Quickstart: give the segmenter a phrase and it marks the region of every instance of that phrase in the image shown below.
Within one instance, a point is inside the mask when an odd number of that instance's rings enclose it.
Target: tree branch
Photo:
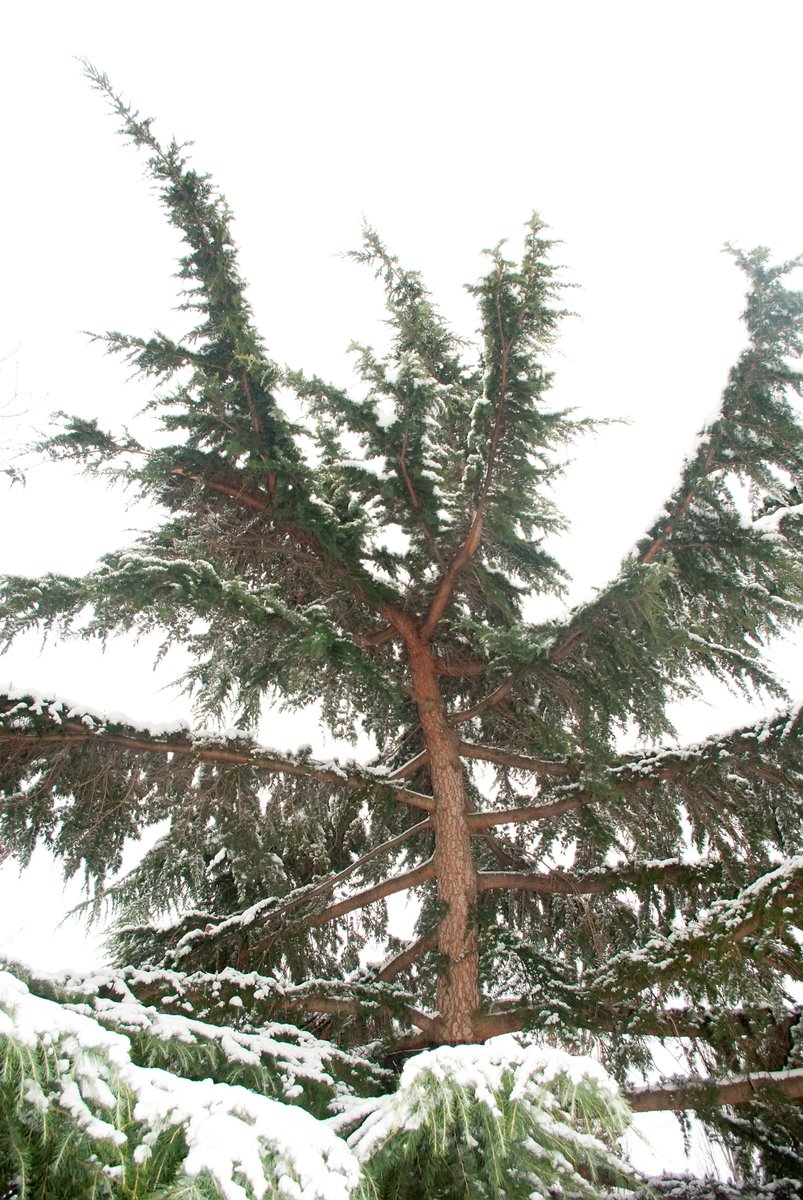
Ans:
[[[133,726],[108,722],[105,717],[73,708],[61,700],[41,701],[30,696],[20,697],[0,695],[0,745],[14,746],[75,745],[109,745],[139,753],[190,757],[197,761],[251,767],[271,773],[310,778],[351,790],[388,788],[398,801],[427,812],[434,812],[434,801],[429,797],[373,776],[326,765],[284,758],[263,750],[258,745],[243,746],[216,739],[193,740],[190,736],[175,734],[155,736]],[[20,716],[28,717],[28,728],[20,726]],[[58,715],[66,710],[65,717]]]
[[[713,1105],[740,1105],[761,1097],[765,1090],[779,1092],[793,1100],[803,1100],[803,1067],[784,1071],[753,1073],[735,1076],[724,1080],[709,1079],[673,1081],[659,1087],[638,1088],[625,1092],[625,1096],[634,1112],[667,1111],[701,1108],[706,1109]]]
[[[382,882],[335,903],[303,920],[302,924],[310,928],[317,928],[345,914],[367,906],[390,895],[403,891],[427,882],[435,877],[435,861],[431,858],[424,863],[410,871],[387,879]],[[274,940],[277,933],[273,932],[254,944],[250,949],[255,953],[267,946]],[[273,916],[272,912],[267,919]]]
[[[698,881],[704,882],[707,876],[718,877],[722,868],[718,861],[693,864],[677,862],[646,863],[607,870],[590,871],[580,876],[556,870],[545,873],[505,871],[497,872],[479,872],[478,877],[480,890],[514,889],[549,895],[603,894],[620,889],[632,888],[641,884],[654,883],[663,886],[669,883],[680,884]]]
[[[573,1014],[579,1028],[648,1037],[717,1040],[728,1030],[732,1039],[760,1037],[769,1031],[787,1043],[793,1030],[799,1025],[803,1011],[800,1006],[779,1012],[768,1006],[748,1006],[731,1009],[712,1009],[688,1006],[683,1008],[645,1010],[641,1008],[616,1008],[591,1002]],[[498,1003],[478,1019],[482,1039],[527,1029],[542,1013],[523,1000]]]
[[[455,555],[440,581],[421,630],[421,637],[425,642],[430,639],[443,615],[452,596],[458,576],[478,550],[482,539],[484,513],[492,481],[498,447],[503,427],[507,386],[508,362],[512,341],[505,342],[503,338],[501,371],[494,425],[490,442],[486,470],[477,503],[465,541]]]
[[[392,877],[336,903],[311,917],[306,923],[310,927],[317,927],[349,912],[357,910],[386,897],[422,884],[435,878],[436,872],[434,860],[430,858],[418,867],[397,876]]]
[[[455,726],[469,721],[482,714],[488,707],[492,707],[502,702],[511,692],[518,676],[511,675],[499,685],[486,697],[470,708],[451,714],[449,719],[451,724]]]
[[[377,971],[375,977],[378,982],[386,982],[391,980],[429,951],[436,948],[438,943],[437,932],[422,937],[414,941],[402,951],[384,963]]]
[[[566,776],[572,774],[574,768],[568,763],[538,759],[499,748],[460,740],[459,745],[459,753],[461,757],[474,759],[509,766],[513,768],[543,775]]]
[[[468,815],[467,821],[472,833],[500,824],[517,824],[546,819],[576,810],[586,804],[600,800],[602,798],[586,791],[580,791],[556,800],[537,805],[530,805],[503,810],[474,812]]]

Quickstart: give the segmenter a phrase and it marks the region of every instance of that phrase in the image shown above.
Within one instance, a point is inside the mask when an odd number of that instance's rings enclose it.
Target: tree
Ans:
[[[787,700],[762,657],[768,641],[797,624],[803,600],[801,544],[803,432],[796,409],[803,300],[785,281],[800,260],[773,266],[767,251],[730,251],[747,279],[747,344],[672,496],[613,581],[562,621],[532,622],[523,615],[526,597],[560,592],[566,576],[543,542],[563,526],[549,494],[565,445],[589,423],[548,407],[548,352],[559,326],[561,290],[541,219],[530,219],[520,261],[495,248],[473,292],[482,326],[478,353],[452,335],[416,272],[405,269],[370,228],[356,257],[383,285],[393,343],[384,356],[358,345],[359,396],[275,363],[254,327],[223,201],[174,142],[163,148],[150,127],[89,69],[147,163],[169,217],[184,238],[182,306],[196,321],[184,340],[110,332],[99,339],[157,385],[140,430],[129,433],[68,416],[42,449],[124,483],[160,504],[164,518],[129,550],[109,555],[86,577],[5,578],[1,613],[7,640],[30,628],[85,638],[156,631],[192,653],[185,683],[207,721],[237,714],[236,731],[137,728],[51,697],[5,696],[0,704],[2,844],[24,860],[43,841],[118,914],[112,947],[120,970],[81,992],[102,1007],[120,993],[178,1015],[186,1007],[213,1025],[235,1005],[246,1032],[280,1016],[388,1068],[422,1048],[476,1045],[517,1030],[576,1051],[596,1045],[615,1074],[648,1062],[650,1038],[688,1038],[709,1075],[630,1096],[635,1107],[697,1108],[736,1148],[744,1174],[799,1177],[803,1163],[799,1101],[803,1076],[789,978],[798,979],[803,866],[800,819],[801,722],[794,708],[694,746],[673,745],[668,701],[697,693],[707,676]],[[326,763],[261,747],[248,735],[267,696],[297,707],[319,698],[328,730],[373,738],[374,762]],[[171,828],[123,881],[103,890],[126,838],[167,817]],[[386,934],[384,899],[412,888],[421,904],[415,937],[403,944]],[[620,733],[635,728],[647,749],[622,754]]]

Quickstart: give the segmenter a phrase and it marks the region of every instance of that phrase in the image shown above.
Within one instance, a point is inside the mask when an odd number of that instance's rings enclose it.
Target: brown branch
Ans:
[[[572,773],[572,768],[568,763],[543,760],[507,751],[502,748],[483,745],[460,740],[459,745],[459,757],[481,760],[535,773],[556,776],[565,776]]]
[[[458,678],[478,676],[484,674],[487,669],[487,664],[479,660],[457,660],[453,662],[449,662],[439,655],[435,654],[433,658],[436,674],[446,677]]]
[[[345,998],[332,997],[321,994],[302,998],[282,997],[281,1002],[277,1004],[278,1008],[288,1013],[299,1012],[308,1012],[341,1015],[359,1015],[361,1008],[356,1000]]]
[[[283,532],[294,537],[314,555],[321,567],[343,583],[349,592],[369,609],[380,612],[389,623],[394,632],[388,635],[384,630],[375,645],[398,635],[404,636],[401,626],[410,624],[403,614],[387,601],[380,602],[371,599],[362,583],[353,577],[353,570],[337,559],[326,553],[318,541],[309,533],[288,524],[281,527]],[[171,469],[171,474],[191,479],[200,483],[206,488],[218,494],[224,495],[254,511],[265,512],[271,508],[271,492],[265,493],[257,489],[246,488],[238,482],[233,482],[222,477],[190,472],[180,467]],[[370,641],[363,643],[362,637],[371,639],[372,634],[354,636],[357,645],[374,644]],[[269,488],[275,487],[275,477],[269,476]]]
[[[413,774],[425,764],[429,758],[429,752],[425,750],[417,754],[386,777],[388,782],[394,782],[408,777]]]
[[[505,343],[503,338],[501,372],[494,426],[491,437],[485,474],[470,527],[463,544],[455,555],[440,581],[421,630],[422,639],[426,641],[430,639],[443,615],[452,596],[458,576],[477,551],[482,541],[484,514],[493,475],[498,447],[503,427],[507,386],[508,358],[513,341]]]
[[[15,747],[30,745],[104,744],[143,753],[189,757],[201,762],[249,766],[272,773],[309,778],[354,790],[388,787],[398,801],[427,812],[434,812],[434,801],[429,797],[369,775],[348,774],[325,766],[291,760],[261,752],[257,749],[239,749],[223,744],[193,742],[190,738],[172,735],[164,740],[148,737],[133,729],[131,733],[116,732],[103,728],[90,729],[80,721],[62,719],[59,724],[54,720],[46,733],[33,728],[29,731],[5,729],[0,725],[0,745]],[[0,716],[4,707],[14,708],[23,698],[0,697]]]
[[[190,472],[181,467],[171,468],[170,474],[202,483],[208,489],[218,494],[224,495],[255,511],[264,512],[270,507],[270,497],[260,491],[251,488],[247,489],[241,485],[232,483],[222,478]]]
[[[667,542],[671,537],[677,525],[687,513],[697,494],[701,480],[699,478],[689,490],[680,505],[675,515],[668,520],[660,534],[641,556],[640,560],[643,565],[649,565],[664,548]],[[712,440],[704,461],[702,471],[703,476],[707,475],[713,464],[716,454],[716,442]],[[754,365],[749,374],[753,373]]]
[[[411,837],[432,827],[432,820],[428,818],[390,839],[371,849],[338,873],[328,877],[310,889],[304,889],[303,894],[271,911],[266,916],[266,920],[273,920],[286,915],[297,907],[302,906],[317,895],[321,895],[343,882],[369,861],[396,848]],[[209,936],[215,936],[212,930]]]
[[[362,648],[371,648],[385,644],[393,640],[399,636],[398,632],[394,627],[389,626],[382,629],[373,631],[366,633],[356,633],[354,636],[355,643]]]
[[[431,858],[416,868],[385,880],[380,883],[335,903],[309,919],[304,923],[313,928],[323,925],[340,916],[364,907],[393,894],[404,891],[429,881],[435,877],[436,871],[434,860]]]
[[[407,489],[416,520],[422,532],[424,539],[429,546],[438,565],[443,569],[445,564],[442,554],[428,525],[423,516],[421,502],[416,492],[407,467],[407,457],[408,433],[406,429],[402,441],[402,446],[397,460],[401,471],[403,481]]]
[[[499,704],[509,695],[516,681],[516,676],[510,676],[485,698],[472,707],[453,714],[449,718],[451,724],[456,725],[469,721],[480,715],[488,708]]]
[[[670,1038],[708,1039],[720,1036],[724,1028],[733,1028],[733,1037],[753,1038],[771,1032],[788,1042],[791,1032],[800,1022],[802,1010],[798,1007],[779,1014],[767,1006],[747,1007],[721,1011],[689,1007],[644,1012],[639,1009],[616,1009],[596,1003],[573,1015],[578,1027],[615,1033]],[[478,1018],[478,1036],[483,1040],[503,1033],[518,1032],[530,1026],[537,1014],[526,1000],[501,1002]]]
[[[707,1039],[721,1035],[723,1029],[731,1029],[734,1037],[756,1038],[771,1032],[788,1043],[791,1032],[800,1022],[803,1011],[800,1006],[780,1013],[768,1006],[745,1006],[728,1010],[714,1010],[690,1007],[649,1011],[638,1009],[609,1013],[597,1007],[588,1024],[592,1027],[660,1038],[674,1038]]]
[[[707,1108],[712,1105],[740,1105],[761,1097],[765,1089],[780,1092],[790,1099],[803,1101],[803,1067],[784,1071],[744,1074],[720,1081],[711,1079],[685,1080],[656,1087],[638,1088],[625,1092],[625,1096],[634,1112],[667,1111],[678,1111],[686,1109]]]
[[[316,885],[299,889],[300,894],[293,895],[291,899],[261,914],[262,925],[271,925],[307,904],[316,897],[324,894],[346,880],[353,874],[371,860],[398,847],[411,837],[432,827],[432,820],[428,818],[371,849],[342,870],[322,880]],[[217,925],[213,924],[190,930],[181,940],[184,945],[214,942],[216,938],[241,931],[242,926],[236,914],[220,921]],[[314,916],[307,923],[311,925],[316,924]],[[268,939],[263,937],[259,944],[263,945]]]
[[[531,805],[504,810],[476,812],[468,815],[467,820],[472,833],[500,824],[517,824],[546,819],[576,810],[584,805],[603,799],[583,790],[563,798],[538,805]]]
[[[377,971],[375,977],[377,981],[386,982],[396,978],[400,973],[425,954],[437,947],[438,941],[437,932],[422,937],[413,942],[402,951],[386,962]]]
[[[297,997],[283,997],[277,1007],[289,1013],[301,1011],[337,1015],[359,1016],[365,1014],[365,1004],[355,999],[328,996],[323,993]],[[404,1010],[412,1024],[430,1038],[436,1037],[437,1024],[436,1020],[413,1006],[404,1004]],[[399,1002],[395,997],[392,1002],[386,1002],[382,996],[371,998],[376,1002],[395,1011]]]
[[[650,868],[649,864],[591,872],[577,876],[558,870],[545,873],[505,871],[499,872],[479,872],[478,877],[480,891],[505,889],[526,891],[547,895],[573,895],[600,894],[652,882],[659,884],[693,882],[697,877],[703,882],[707,875],[718,876],[721,871],[721,864],[715,861],[710,863],[687,864],[676,862]]]

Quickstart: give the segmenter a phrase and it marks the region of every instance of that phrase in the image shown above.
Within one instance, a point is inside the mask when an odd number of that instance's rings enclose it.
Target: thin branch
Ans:
[[[354,641],[362,648],[373,648],[387,643],[396,639],[399,635],[398,631],[390,625],[382,629],[371,631],[367,633],[358,633],[354,634]]]
[[[473,743],[460,740],[459,745],[459,757],[475,759],[507,766],[537,774],[556,776],[566,776],[572,774],[573,768],[569,763],[538,759],[506,750],[502,748]]]
[[[365,1003],[355,999],[328,996],[323,993],[319,995],[304,996],[297,998],[288,998],[287,1002],[283,1000],[279,1007],[289,1013],[297,1011],[338,1015],[365,1016],[366,1010]],[[405,1013],[412,1024],[429,1038],[434,1039],[437,1035],[437,1023],[435,1019],[411,1005],[402,1002]],[[387,1001],[381,996],[376,996],[375,1002],[395,1012],[399,1004],[399,1000]]]
[[[340,916],[364,907],[393,894],[418,886],[435,878],[436,870],[434,859],[430,858],[424,863],[409,871],[387,879],[380,883],[333,904],[305,922],[309,927],[317,927],[333,920]]]
[[[517,675],[511,675],[499,685],[486,697],[470,708],[451,714],[449,720],[452,725],[458,725],[469,721],[479,716],[488,708],[499,704],[509,695],[517,679]]]
[[[429,881],[435,877],[436,871],[434,859],[430,858],[416,868],[385,880],[331,905],[321,911],[301,920],[309,928],[317,928],[341,916],[369,905],[388,896],[414,887]],[[271,931],[268,935],[262,938],[251,947],[251,952],[256,953],[272,943],[276,936],[276,931]],[[270,920],[274,914],[270,912],[265,919]]]
[[[378,982],[386,982],[395,978],[409,966],[431,950],[436,948],[438,943],[437,932],[423,937],[416,940],[381,966],[376,973],[375,977]]]
[[[429,546],[438,565],[441,569],[445,568],[444,559],[435,539],[423,515],[421,502],[417,494],[408,470],[407,461],[408,429],[405,429],[400,452],[397,459],[404,484],[406,486],[415,517],[426,542]]]
[[[620,889],[632,888],[642,883],[655,883],[662,887],[668,883],[680,884],[698,881],[704,882],[707,876],[720,876],[721,864],[716,861],[703,863],[687,864],[676,862],[653,865],[646,863],[607,870],[593,871],[578,875],[556,870],[545,873],[505,871],[501,872],[479,872],[479,890],[521,890],[547,895],[603,894]]]
[[[734,1040],[744,1037],[752,1039],[771,1032],[788,1043],[792,1031],[800,1022],[803,1011],[800,1006],[779,1012],[768,1006],[748,1006],[731,1009],[711,1009],[689,1006],[684,1008],[647,1010],[636,1008],[626,1009],[590,1003],[572,1015],[572,1020],[579,1028],[660,1038],[721,1039],[724,1030],[728,1030]],[[523,999],[498,1002],[478,1018],[478,1035],[483,1039],[506,1033],[523,1031],[544,1015]]]
[[[488,664],[478,659],[470,660],[462,660],[458,658],[454,661],[448,661],[440,655],[434,654],[433,659],[436,673],[445,677],[456,678],[472,677],[484,674],[488,668]]]
[[[343,882],[367,863],[375,858],[396,848],[410,838],[433,826],[430,817],[422,821],[370,850],[339,872],[328,877],[312,887],[301,887],[298,895],[266,913],[264,919],[271,922],[286,916],[316,897],[324,894]],[[216,935],[228,932],[237,925],[237,916],[227,918],[217,926],[202,931],[203,940],[214,939]]]
[[[484,515],[495,466],[498,447],[503,427],[507,389],[508,361],[512,340],[505,342],[503,338],[501,371],[494,425],[490,442],[485,474],[472,520],[464,542],[453,558],[440,581],[421,630],[421,637],[425,642],[430,639],[442,617],[451,598],[459,575],[478,550],[482,540]]]
[[[467,821],[472,834],[496,825],[505,824],[519,824],[546,819],[576,810],[587,804],[603,799],[587,791],[580,791],[560,799],[537,805],[530,805],[503,810],[475,812],[468,815]]]

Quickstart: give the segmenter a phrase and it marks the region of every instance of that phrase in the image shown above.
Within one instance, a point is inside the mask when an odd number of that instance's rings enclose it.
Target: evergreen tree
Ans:
[[[616,1076],[649,1062],[651,1039],[688,1038],[695,1070],[688,1079],[630,1095],[634,1108],[697,1109],[735,1149],[745,1179],[803,1178],[803,1064],[789,979],[801,979],[803,723],[793,709],[691,747],[674,743],[667,703],[696,694],[709,677],[789,703],[765,662],[766,643],[800,620],[803,429],[793,402],[801,387],[803,298],[785,282],[798,260],[773,266],[766,250],[730,252],[747,279],[747,345],[664,510],[610,583],[563,621],[532,622],[523,615],[527,597],[562,591],[566,573],[544,544],[563,524],[549,494],[566,445],[587,423],[549,407],[548,352],[560,324],[560,288],[542,221],[530,220],[520,260],[497,246],[474,287],[483,343],[476,354],[452,335],[417,273],[404,268],[370,228],[357,255],[383,286],[393,342],[384,356],[358,345],[358,395],[274,362],[253,323],[223,201],[173,141],[167,147],[91,68],[130,140],[144,151],[165,209],[184,239],[182,307],[194,321],[184,340],[110,332],[99,339],[157,385],[141,431],[120,431],[66,416],[43,450],[124,483],[160,506],[162,519],[129,550],[107,555],[90,575],[3,579],[0,612],[6,640],[30,628],[87,639],[155,631],[192,655],[185,682],[207,722],[237,712],[238,730],[137,728],[49,696],[11,695],[0,698],[0,839],[22,862],[43,842],[115,910],[114,969],[93,985],[65,981],[58,996],[32,981],[40,1001],[120,1029],[155,1027],[127,1062],[97,1034],[121,1128],[150,1151],[90,1163],[86,1194],[143,1195],[165,1183],[167,1166],[136,1184],[137,1164],[193,1151],[192,1123],[160,1117],[145,1134],[132,1096],[153,1063],[203,1080],[202,1065],[179,1045],[234,1021],[255,1060],[247,1087],[270,1097],[283,1050],[264,1048],[271,1022],[295,1021],[298,1037],[333,1041],[353,1095],[374,1095],[412,1051],[441,1047],[403,1078],[398,1098],[342,1107],[353,1145],[371,1167],[375,1195],[446,1194],[459,1159],[468,1173],[455,1194],[497,1195],[503,1169],[512,1195],[533,1195],[533,1180],[592,1195],[622,1172],[604,1145],[622,1126],[589,1083],[547,1087],[519,1044],[507,1041],[507,1067],[479,1046],[499,1033],[580,1053],[593,1046]],[[375,761],[325,763],[259,746],[250,735],[266,698],[299,707],[318,699],[329,732],[374,738]],[[70,1059],[4,1025],[6,1104],[34,1105]],[[0,1167],[21,1179],[60,1131],[32,1118],[0,1147]],[[171,828],[125,879],[107,888],[127,838],[168,817]],[[386,933],[386,897],[413,889],[421,907],[414,938],[403,944]],[[207,1163],[193,1192],[185,1180],[170,1195],[216,1195],[221,1180]],[[231,1084],[218,1042],[200,1056],[221,1086]],[[621,732],[634,727],[649,750],[621,754]],[[538,1142],[535,1110],[553,1113],[552,1142]],[[260,1189],[241,1161],[233,1187]],[[4,1013],[29,1011],[11,985]],[[567,1112],[584,1128],[574,1158]],[[485,1109],[478,1062],[497,1099]],[[73,1113],[87,1137],[98,1111]],[[344,1158],[341,1188],[357,1186]],[[536,1103],[522,1079],[541,1079]],[[186,1033],[187,1010],[205,1030]]]

